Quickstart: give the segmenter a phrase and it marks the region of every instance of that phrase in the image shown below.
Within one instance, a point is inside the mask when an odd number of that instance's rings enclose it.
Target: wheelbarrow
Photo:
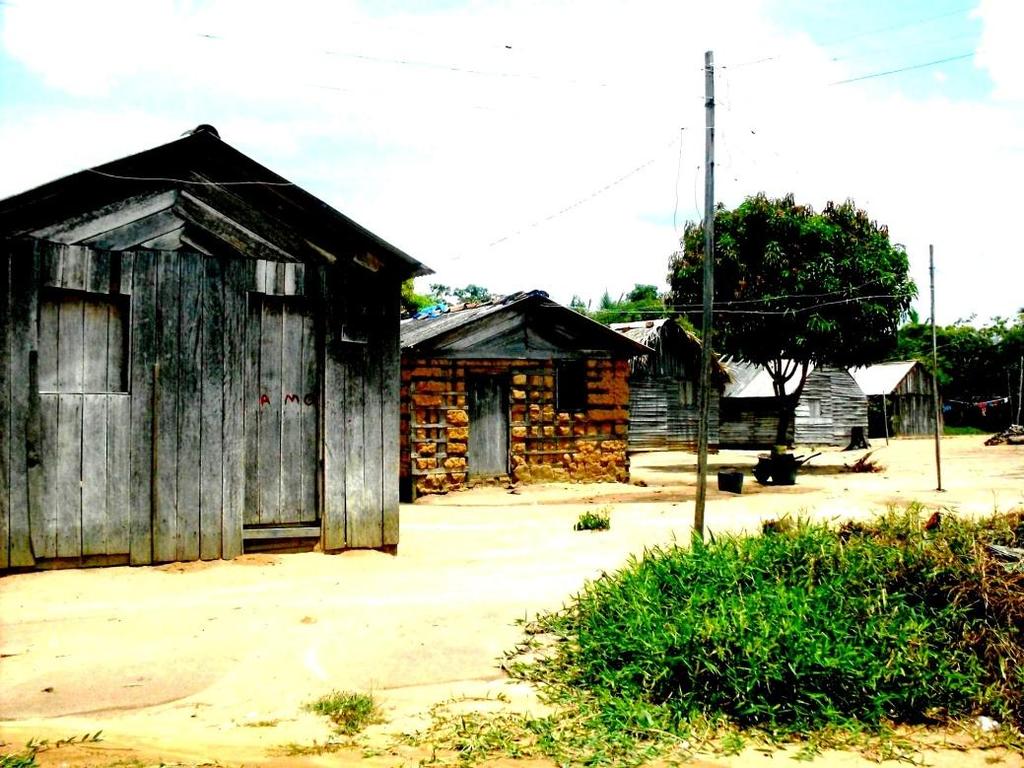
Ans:
[[[817,452],[807,456],[796,456],[790,453],[781,453],[759,456],[757,465],[753,469],[753,473],[757,482],[762,485],[770,483],[774,485],[795,485],[798,468],[822,452]]]

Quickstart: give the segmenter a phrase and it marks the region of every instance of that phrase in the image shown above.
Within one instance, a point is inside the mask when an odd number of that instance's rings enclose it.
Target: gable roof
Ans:
[[[918,361],[907,361],[887,362],[850,370],[851,374],[864,393],[869,396],[888,394],[894,391],[915,366],[920,365]]]
[[[350,258],[375,271],[386,267],[405,277],[431,273],[430,269],[320,200],[222,141],[214,127],[204,125],[175,141],[59,179],[0,201],[0,237],[28,237],[70,244],[79,243],[107,250],[152,248],[171,251],[184,246],[207,253],[214,252],[280,261],[302,261],[322,264]]]
[[[724,364],[730,375],[730,382],[726,384],[722,397],[733,398],[775,398],[775,393],[771,375],[763,366],[748,362],[729,359]]]
[[[620,323],[612,323],[609,327],[633,340],[650,347],[655,353],[666,354],[663,346],[666,341],[684,346],[688,354],[695,355],[699,360],[703,346],[700,338],[668,317]],[[717,384],[722,385],[728,380],[729,374],[718,355],[712,353],[711,379]],[[646,369],[653,356],[648,354],[641,362],[633,364],[634,371]]]
[[[441,354],[453,357],[498,358],[547,358],[562,353],[581,354],[601,352],[619,357],[627,357],[650,353],[650,349],[569,308],[552,301],[545,292],[536,290],[497,298],[481,304],[467,305],[432,315],[406,319],[401,322],[401,346],[403,350]]]

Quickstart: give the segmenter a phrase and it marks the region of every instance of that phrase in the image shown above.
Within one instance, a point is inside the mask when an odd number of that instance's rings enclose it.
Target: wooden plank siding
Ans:
[[[630,420],[629,447],[631,451],[664,450],[694,450],[696,446],[699,417],[697,405],[694,399],[695,387],[693,383],[674,378],[638,378],[630,380]],[[711,394],[709,417],[709,447],[713,450],[717,448],[719,441],[719,409],[720,395],[716,388]]]
[[[5,428],[0,450],[0,569],[119,563],[142,564],[238,556],[244,550],[246,520],[262,524],[253,541],[285,537],[275,526],[290,526],[304,538],[317,529],[325,550],[398,545],[398,296],[392,281],[362,270],[267,261],[258,275],[258,260],[229,259],[185,250],[102,252],[78,245],[3,242],[0,278],[0,416]],[[260,414],[260,368],[279,383],[272,399],[281,413],[251,438],[247,422],[270,414]],[[277,503],[259,504],[261,471],[266,488],[277,488]],[[267,452],[267,463],[253,463],[246,441]]]

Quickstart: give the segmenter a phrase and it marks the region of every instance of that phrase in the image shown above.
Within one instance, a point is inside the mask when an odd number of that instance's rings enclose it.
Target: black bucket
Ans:
[[[735,470],[724,470],[718,472],[718,490],[738,494],[742,494],[743,478],[743,473]]]

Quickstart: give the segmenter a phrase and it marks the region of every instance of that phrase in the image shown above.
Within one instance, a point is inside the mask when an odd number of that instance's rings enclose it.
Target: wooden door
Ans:
[[[313,525],[319,521],[317,484],[319,404],[319,376],[315,323],[302,297],[255,296],[250,305],[249,331],[246,340],[249,358],[249,399],[244,426],[247,452],[245,526],[250,527]]]
[[[509,457],[509,425],[507,384],[503,377],[492,376],[470,377],[467,382],[469,414],[468,468],[470,477],[493,477],[507,474]]]
[[[38,397],[38,493],[31,506],[30,523],[33,548],[37,558],[71,558],[126,555],[129,551],[129,396],[127,390],[127,301],[125,297],[56,289],[43,289],[39,303]]]

